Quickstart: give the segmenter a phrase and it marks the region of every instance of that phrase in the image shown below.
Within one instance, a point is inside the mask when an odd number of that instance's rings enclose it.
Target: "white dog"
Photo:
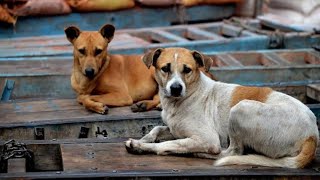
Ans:
[[[156,79],[159,85],[160,97],[163,110],[162,119],[167,126],[157,126],[148,134],[140,140],[129,139],[125,144],[128,151],[134,153],[142,153],[149,152],[161,155],[185,153],[191,153],[198,157],[211,158],[218,158],[214,165],[218,166],[227,165],[254,165],[295,168],[303,168],[314,159],[319,135],[315,116],[308,107],[296,99],[287,95],[268,88],[249,87],[213,81],[197,69],[204,66],[207,70],[211,66],[212,60],[196,51],[192,51],[182,48],[158,49],[145,55],[143,60],[149,68],[152,64],[156,69]],[[244,147],[248,147],[260,154],[243,155]],[[227,145],[230,139],[229,147],[221,152],[221,145]],[[162,138],[171,140],[158,143],[153,142]]]

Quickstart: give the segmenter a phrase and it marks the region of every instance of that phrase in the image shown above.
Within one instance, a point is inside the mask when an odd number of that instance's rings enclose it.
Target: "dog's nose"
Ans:
[[[94,76],[94,69],[92,68],[86,68],[85,71],[85,75],[89,78],[93,78]]]
[[[171,94],[172,96],[177,97],[181,95],[182,89],[182,85],[178,83],[175,83],[170,86]]]

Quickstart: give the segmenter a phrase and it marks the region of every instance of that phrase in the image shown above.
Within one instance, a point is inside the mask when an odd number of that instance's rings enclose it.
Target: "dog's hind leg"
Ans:
[[[241,140],[242,135],[241,134],[239,130],[239,123],[242,123],[240,122],[239,121],[239,116],[238,118],[236,114],[232,114],[231,112],[229,119],[229,138],[230,142],[229,147],[225,150],[222,151],[219,158],[227,156],[235,155],[239,155],[243,154],[244,149],[243,144]]]
[[[156,107],[160,104],[160,98],[158,92],[153,98],[153,100],[146,100],[140,101],[136,103],[131,106],[131,110],[134,112],[141,112],[150,110]]]

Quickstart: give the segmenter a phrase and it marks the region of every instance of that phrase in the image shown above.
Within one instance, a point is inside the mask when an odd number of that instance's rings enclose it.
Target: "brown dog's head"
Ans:
[[[164,93],[168,97],[176,97],[176,98],[185,96],[189,87],[200,78],[200,68],[204,68],[208,71],[212,63],[212,59],[196,51],[191,51],[187,49],[183,48],[166,48],[164,49],[157,49],[154,51],[147,53],[143,58],[144,63],[146,64],[149,69],[151,65],[155,67],[156,74],[155,75],[160,88]]]
[[[98,31],[82,31],[78,28],[74,26],[71,26],[65,29],[65,33],[68,40],[73,44],[74,48],[74,60],[79,66],[81,71],[84,75],[90,79],[94,78],[98,73],[107,60],[107,46],[111,41],[114,35],[115,30],[114,25],[106,24]]]

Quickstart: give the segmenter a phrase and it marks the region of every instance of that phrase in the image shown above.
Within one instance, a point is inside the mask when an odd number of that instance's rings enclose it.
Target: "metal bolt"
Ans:
[[[61,174],[61,172],[60,171],[56,171],[56,174]]]
[[[117,170],[114,170],[111,172],[116,173],[117,173]]]

